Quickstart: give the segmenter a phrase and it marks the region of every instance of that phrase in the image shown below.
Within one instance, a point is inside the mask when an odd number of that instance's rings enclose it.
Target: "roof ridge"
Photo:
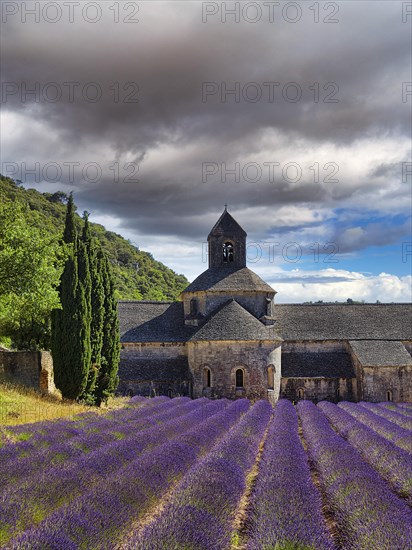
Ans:
[[[165,301],[147,300],[118,300],[118,303],[129,303],[148,304],[168,304],[179,303],[179,301],[178,300],[172,301]]]

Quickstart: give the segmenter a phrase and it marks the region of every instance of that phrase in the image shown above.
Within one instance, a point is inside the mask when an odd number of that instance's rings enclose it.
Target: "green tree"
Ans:
[[[91,282],[89,264],[89,258],[87,245],[80,238],[77,243],[78,253],[78,285],[76,297],[76,301],[78,322],[78,343],[79,361],[81,365],[82,376],[85,378],[84,390],[80,397],[90,403],[94,401],[89,383],[91,366],[91,320],[92,316],[91,305]]]
[[[103,335],[104,309],[105,299],[101,271],[101,263],[103,256],[100,245],[91,236],[88,213],[84,211],[84,224],[82,234],[82,239],[87,252],[89,263],[90,285],[91,285],[90,294],[90,342],[91,362],[86,390],[85,393],[89,402],[92,401],[95,390],[102,357]]]
[[[63,235],[63,239],[65,243],[74,243],[77,235],[75,220],[75,208],[74,204],[73,193],[71,192],[67,203],[64,232]]]
[[[76,239],[65,266],[61,280],[60,289],[60,297],[62,309],[53,310],[52,321],[52,350],[54,370],[54,379],[63,396],[72,399],[78,399],[86,389],[87,375],[81,336],[84,331],[80,308],[84,299],[84,291],[78,280],[78,240]]]
[[[52,351],[56,385],[61,391],[63,396],[72,399],[78,399],[84,395],[87,387],[91,359],[90,336],[91,312],[91,286],[88,253],[86,244],[78,238],[74,222],[74,209],[73,195],[71,194],[67,203],[66,220],[63,238],[70,248],[70,253],[65,265],[59,288],[62,309],[53,311],[52,320]]]
[[[32,224],[28,209],[18,201],[6,200],[0,204],[0,335],[10,338],[13,345],[19,349],[40,349],[48,347],[50,335],[50,315],[52,310],[60,305],[57,289],[64,262],[64,249],[50,236],[44,236],[39,228]]]
[[[96,403],[99,405],[113,394],[118,384],[118,368],[120,357],[120,339],[118,315],[113,278],[110,265],[107,257],[103,257],[101,263],[101,272],[103,276],[103,283],[105,300],[104,305],[102,360],[99,372],[96,390]]]

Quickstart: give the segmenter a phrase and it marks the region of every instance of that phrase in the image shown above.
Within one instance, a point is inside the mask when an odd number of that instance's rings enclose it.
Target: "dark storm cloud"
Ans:
[[[235,164],[264,154],[263,161],[277,159],[279,142],[292,153],[296,143],[305,142],[315,149],[330,145],[354,147],[359,139],[392,135],[399,140],[410,135],[409,106],[402,101],[402,82],[408,80],[410,38],[407,25],[401,23],[401,2],[339,2],[339,24],[313,23],[313,13],[305,8],[302,20],[294,24],[277,19],[274,23],[222,23],[217,17],[202,24],[201,2],[143,3],[139,4],[139,23],[130,25],[105,21],[90,25],[80,20],[53,24],[22,24],[11,17],[3,27],[3,82],[17,87],[17,93],[9,92],[3,107],[6,113],[24,115],[27,131],[10,146],[8,160],[21,163],[38,146],[40,162],[85,159],[106,167],[99,185],[71,184],[62,178],[68,189],[76,188],[79,203],[100,215],[109,214],[122,220],[123,228],[145,234],[187,236],[190,225],[193,238],[203,238],[226,202],[234,210],[250,209],[250,224],[253,228],[253,209],[267,208],[269,233],[276,225],[276,210],[285,205],[303,204],[313,209],[329,208],[352,197],[357,190],[356,182],[330,187],[310,180],[307,173],[296,186],[278,176],[275,181],[239,182],[202,181],[202,162]],[[114,183],[106,166],[116,160],[123,164],[127,161],[139,165],[138,183]],[[246,83],[256,82],[263,95],[260,101],[250,102],[242,95],[237,103],[230,94],[224,103],[221,98],[222,87],[233,88],[238,81],[242,92]],[[43,87],[49,83],[79,82],[73,102],[68,96],[67,85],[59,102],[45,101]],[[92,81],[102,90],[102,98],[95,103],[85,100],[78,90]],[[32,89],[37,81],[41,89],[39,103],[21,102],[21,87]],[[31,127],[40,122],[55,139],[33,140]],[[300,101],[292,102],[281,94],[295,92],[287,83],[296,83],[303,93]],[[219,91],[202,101],[202,85],[207,81]],[[355,234],[352,238],[354,249],[372,241]],[[371,173],[371,188],[383,174],[382,166]],[[294,225],[282,228],[298,231],[306,226],[298,217]],[[269,96],[268,82],[275,82],[273,102]],[[269,131],[275,134],[272,148]],[[336,102],[325,102],[330,95]],[[118,91],[120,102],[113,101]],[[318,161],[316,154],[309,164]]]

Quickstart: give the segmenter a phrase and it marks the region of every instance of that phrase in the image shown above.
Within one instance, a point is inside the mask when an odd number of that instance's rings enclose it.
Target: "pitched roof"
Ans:
[[[133,354],[122,354],[119,366],[119,376],[122,381],[128,380],[139,381],[167,381],[190,380],[191,378],[188,364],[188,360],[186,356],[181,356],[174,358],[155,358],[147,359],[137,358]]]
[[[193,333],[193,327],[185,326],[184,321],[183,306],[182,302],[162,302],[140,301],[120,301],[118,305],[121,341],[124,342],[184,342]]]
[[[255,273],[246,267],[241,268],[237,267],[214,267],[206,270],[193,281],[183,292],[209,291],[218,292],[253,291],[260,291],[274,294],[277,292]]]
[[[234,300],[229,300],[214,313],[196,332],[190,339],[191,341],[208,340],[222,340],[226,341],[235,340],[273,340],[276,338],[272,327],[268,327],[264,325]]]
[[[239,236],[246,237],[247,235],[243,228],[239,225],[237,221],[233,218],[226,209],[224,211],[210,232],[208,236],[218,236],[222,235]]]
[[[335,340],[412,340],[412,303],[403,303],[399,304],[288,304],[274,305],[274,316],[277,321],[275,326],[284,340],[320,340],[324,339]]]
[[[412,340],[412,304],[370,304],[356,305],[336,304],[332,305],[320,304],[307,304],[274,305],[274,315],[276,319],[275,330],[285,340]],[[123,301],[118,304],[121,336],[121,342],[185,342],[199,329],[184,325],[183,304],[180,302],[163,302]],[[242,307],[242,313],[236,323],[240,324],[245,321]],[[223,326],[228,330],[226,320],[222,319]],[[264,326],[256,319],[249,314],[258,324]]]
[[[380,340],[381,341],[364,341],[351,341],[349,342],[352,349],[362,366],[412,366],[412,358],[401,342]]]
[[[334,378],[353,378],[355,375],[350,356],[345,350],[339,351],[334,350],[326,352],[300,351],[282,352],[281,363],[281,370],[282,378],[309,378],[313,377]]]

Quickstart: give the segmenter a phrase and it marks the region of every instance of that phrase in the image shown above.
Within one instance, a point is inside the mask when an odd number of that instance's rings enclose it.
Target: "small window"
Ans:
[[[233,262],[234,258],[234,251],[233,244],[230,242],[225,242],[223,245],[223,262],[227,263],[232,262]]]
[[[268,389],[273,390],[274,388],[274,377],[275,369],[273,366],[269,366],[268,369],[267,376],[268,374]]]
[[[198,302],[196,298],[192,298],[190,302],[190,314],[191,316],[195,316],[198,312]]]
[[[340,397],[340,390],[341,389],[337,388],[335,394],[337,399],[341,398]]]
[[[388,390],[387,393],[387,401],[392,402],[393,400],[393,394],[392,390]]]
[[[297,395],[298,399],[303,399],[304,397],[304,390],[303,388],[299,388],[297,391]]]
[[[172,389],[168,389],[167,394],[169,398],[172,398],[173,397],[173,393]]]
[[[211,386],[211,371],[209,368],[205,368],[204,371],[204,387],[210,388]]]
[[[244,387],[244,374],[242,369],[237,369],[236,372],[236,387],[240,388],[243,387]]]

